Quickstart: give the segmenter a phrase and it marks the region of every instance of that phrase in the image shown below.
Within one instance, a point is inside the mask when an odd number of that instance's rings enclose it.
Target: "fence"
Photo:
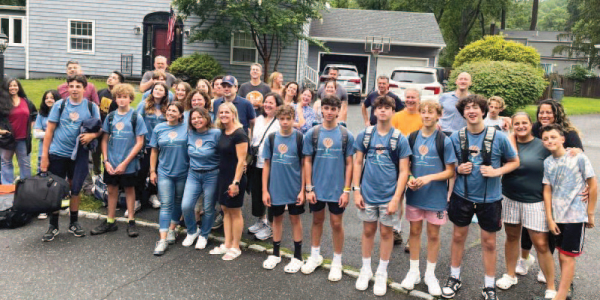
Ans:
[[[598,77],[590,78],[582,82],[578,82],[560,75],[552,74],[549,79],[550,83],[548,87],[544,92],[542,99],[551,98],[552,94],[552,87],[560,87],[564,89],[564,96],[573,96],[591,98],[600,98],[600,78]],[[559,85],[557,86],[553,86],[552,81],[557,81]]]

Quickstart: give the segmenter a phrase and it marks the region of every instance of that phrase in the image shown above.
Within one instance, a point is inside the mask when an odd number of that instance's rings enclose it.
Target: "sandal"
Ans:
[[[496,286],[501,289],[504,290],[506,290],[515,285],[518,283],[518,280],[516,276],[514,277],[509,276],[511,275],[505,274],[504,274],[502,278],[496,281]]]
[[[277,265],[277,264],[281,262],[281,257],[276,256],[272,255],[269,255],[267,259],[263,262],[263,268],[269,270],[270,270],[274,269]]]
[[[222,255],[227,253],[227,249],[224,244],[219,245],[221,246],[216,247],[209,252],[209,254],[214,255]]]
[[[225,261],[230,261],[235,259],[241,255],[242,253],[240,249],[233,248],[229,248],[226,253],[222,258]]]
[[[285,266],[284,271],[287,273],[296,273],[300,270],[304,263],[304,262],[296,258],[292,258],[290,262],[290,263]]]

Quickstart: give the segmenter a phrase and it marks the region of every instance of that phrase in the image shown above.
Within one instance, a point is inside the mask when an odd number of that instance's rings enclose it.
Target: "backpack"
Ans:
[[[302,166],[302,162],[303,154],[302,156],[303,142],[303,136],[299,131],[295,130],[293,131],[296,132],[296,140],[298,157],[300,161],[300,166]],[[271,158],[273,155],[274,147],[274,143],[276,132],[271,132],[268,137],[270,148]]]
[[[319,135],[322,125],[316,125],[312,133],[312,139],[313,153],[312,158],[313,156],[313,162],[316,155],[318,146]],[[343,157],[345,160],[346,154],[346,150],[348,142],[349,137],[348,136],[348,129],[343,126],[339,126],[340,132],[341,130],[342,142],[342,149]]]
[[[444,154],[445,142],[446,135],[444,134],[439,130],[438,130],[435,138],[436,148],[438,155],[441,161],[443,166],[446,166]],[[418,134],[420,130],[413,132],[409,135],[408,140],[411,151],[413,150]]]
[[[132,125],[134,136],[137,137],[136,130],[137,120],[138,114],[134,109],[130,120]],[[112,122],[113,122],[116,111],[114,111],[108,114],[108,132],[109,136],[112,135]],[[145,137],[143,140],[143,145],[140,151],[136,156],[139,160],[143,159],[145,154]]]
[[[33,219],[31,214],[19,212],[14,210],[13,207],[14,194],[11,193],[7,194],[0,194],[0,228],[17,228],[23,226],[27,224]]]
[[[392,128],[393,132],[391,137],[389,141],[389,145],[380,149],[380,147],[376,147],[376,150],[388,150],[389,154],[390,154],[390,158],[394,164],[398,173],[399,169],[399,158],[396,152],[401,133],[398,129]],[[365,149],[364,156],[366,156],[370,148],[371,139],[376,127],[374,126],[370,126],[365,129],[365,133],[363,137],[362,143]]]
[[[489,166],[491,165],[493,144],[497,129],[492,126],[485,128],[485,135],[483,143],[483,149],[481,149],[480,153],[482,156],[482,165]],[[468,138],[466,132],[466,128],[462,128],[459,132],[459,137],[461,154],[458,159],[460,164],[468,162],[470,153],[469,146]],[[465,178],[464,183],[465,198],[469,197],[468,196],[468,189],[467,178]],[[487,178],[485,178],[486,184],[485,192],[484,197],[484,204],[487,192]],[[469,175],[465,175],[458,174],[458,175],[467,177]]]

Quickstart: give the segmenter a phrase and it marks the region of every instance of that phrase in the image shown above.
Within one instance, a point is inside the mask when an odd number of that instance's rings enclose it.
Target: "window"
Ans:
[[[434,73],[427,72],[409,71],[393,71],[391,78],[392,80],[404,83],[426,84],[435,83],[436,79]]]
[[[546,75],[553,73],[553,64],[551,63],[541,63],[541,65],[544,70]]]
[[[251,33],[240,32],[236,33],[233,33],[232,38],[231,45],[230,64],[245,64],[249,65],[257,62],[258,56],[258,51],[255,46]]]
[[[77,20],[73,20],[69,19],[68,22],[69,29],[68,34],[68,52],[87,53],[93,54],[95,49],[94,45],[95,39],[95,21]]]
[[[9,38],[9,46],[23,46],[24,40],[25,40],[23,27],[24,25],[24,21],[23,17],[5,16],[0,16],[0,28],[5,35]]]

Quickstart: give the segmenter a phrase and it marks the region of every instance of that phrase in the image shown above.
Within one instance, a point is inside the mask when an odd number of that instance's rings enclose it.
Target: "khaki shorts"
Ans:
[[[359,209],[357,214],[359,219],[364,222],[380,222],[383,226],[393,227],[399,220],[398,215],[398,211],[391,215],[387,215],[387,210],[388,204],[372,205],[365,203],[365,209]]]

